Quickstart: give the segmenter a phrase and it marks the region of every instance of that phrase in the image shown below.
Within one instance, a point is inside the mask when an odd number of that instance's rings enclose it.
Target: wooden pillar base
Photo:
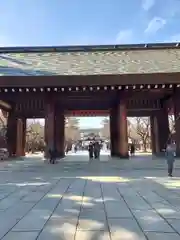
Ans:
[[[180,157],[180,98],[177,97],[179,96],[175,96],[173,100],[174,108],[175,125],[175,133],[176,149],[176,157]]]
[[[129,157],[128,146],[128,141],[127,124],[127,111],[126,104],[124,100],[121,100],[118,106],[118,110],[117,114],[118,124],[117,128],[118,134],[118,152],[117,157],[126,159]]]
[[[124,154],[126,155],[119,153],[115,156],[122,159],[129,159],[129,154],[128,153]]]
[[[117,110],[115,107],[111,109],[110,116],[110,136],[111,140],[110,138],[111,148],[111,157],[116,157],[118,153],[118,136],[117,125],[118,127],[117,120]]]
[[[49,151],[50,149],[53,150],[55,149],[55,131],[54,127],[55,121],[55,109],[54,102],[48,102],[46,106],[45,124],[45,142],[46,144],[44,157],[47,158],[49,158]]]
[[[167,113],[166,109],[162,109],[159,111],[158,112],[156,116],[157,120],[157,127],[158,129],[157,134],[158,134],[157,136],[159,148],[159,151],[157,152],[156,150],[156,153],[159,153],[157,154],[161,153],[161,155],[163,154],[165,149],[166,149],[168,139],[170,134],[169,128],[168,111]]]
[[[156,154],[156,140],[155,131],[156,133],[155,124],[155,117],[154,116],[150,116],[151,131],[151,144],[152,154]]]
[[[57,153],[57,157],[60,158],[66,157],[65,156],[65,151],[64,147],[65,148],[64,144],[65,140],[65,121],[64,114],[63,110],[58,109],[60,110],[58,112],[58,110],[56,111],[55,122],[55,144]]]
[[[25,119],[17,118],[14,114],[13,112],[10,112],[8,117],[7,132],[7,146],[10,158],[11,157],[20,157],[25,155],[25,141],[26,127],[26,123],[25,125],[26,120]]]

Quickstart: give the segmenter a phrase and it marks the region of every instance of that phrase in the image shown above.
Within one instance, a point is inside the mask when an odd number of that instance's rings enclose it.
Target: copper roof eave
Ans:
[[[62,76],[0,76],[0,87],[38,87],[71,86],[93,86],[123,85],[146,84],[175,84],[180,83],[180,73],[175,73],[161,73],[139,74],[135,74],[113,75],[76,75],[70,76],[66,75]]]
[[[112,51],[137,50],[152,49],[150,50],[157,49],[155,50],[162,49],[167,49],[180,48],[180,44],[177,42],[172,42],[168,43],[152,43],[132,44],[125,44],[117,45],[119,44],[103,45],[87,45],[57,46],[39,46],[29,47],[25,46],[19,47],[0,47],[0,53],[31,53],[56,52],[83,52],[104,51]]]

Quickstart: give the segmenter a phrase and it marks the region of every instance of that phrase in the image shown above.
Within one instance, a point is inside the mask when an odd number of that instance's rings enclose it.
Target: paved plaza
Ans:
[[[113,160],[107,155],[102,156],[101,161],[88,162],[87,156],[83,155],[70,156],[64,159],[59,160],[57,164],[53,165],[44,162],[41,156],[30,156],[22,159],[4,162],[0,162],[0,239],[7,240],[36,240],[75,240],[155,240],[159,239],[168,240],[180,240],[180,165],[177,159],[176,166],[176,170],[172,179],[167,177],[165,159],[154,159],[150,156],[140,156],[133,159],[124,161],[120,160]]]

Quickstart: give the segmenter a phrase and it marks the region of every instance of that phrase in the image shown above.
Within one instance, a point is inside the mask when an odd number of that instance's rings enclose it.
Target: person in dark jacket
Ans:
[[[95,141],[94,146],[94,155],[95,159],[99,159],[100,155],[100,145],[98,141]]]
[[[165,152],[167,161],[168,169],[168,176],[171,177],[172,177],[172,174],[175,160],[176,146],[175,144],[170,141],[169,141],[166,148],[166,154]]]
[[[55,164],[56,154],[56,150],[55,149],[51,149],[50,147],[49,152],[50,162],[51,164]]]
[[[135,152],[135,146],[133,142],[130,146],[130,152],[131,156],[134,156]]]
[[[89,155],[89,159],[92,159],[93,157],[93,155],[94,147],[92,142],[90,142],[88,147]]]

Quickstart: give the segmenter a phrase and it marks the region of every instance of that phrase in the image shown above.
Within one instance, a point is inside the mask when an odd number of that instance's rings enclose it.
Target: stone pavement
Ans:
[[[41,159],[41,157],[26,158],[19,160],[0,163],[0,239],[7,240],[25,240],[47,240],[66,240],[142,240],[146,239],[153,240],[162,239],[173,240],[180,239],[180,171],[178,167],[175,173],[175,178],[167,178],[166,167],[163,160],[154,160],[144,157],[144,165],[142,169],[138,169],[143,157],[128,161],[124,163],[119,160],[112,160],[107,156],[102,157],[102,162],[94,161],[89,163],[86,156],[78,156],[74,157],[70,156],[60,161],[55,165],[51,165]],[[159,169],[153,166],[160,164],[165,167]]]

